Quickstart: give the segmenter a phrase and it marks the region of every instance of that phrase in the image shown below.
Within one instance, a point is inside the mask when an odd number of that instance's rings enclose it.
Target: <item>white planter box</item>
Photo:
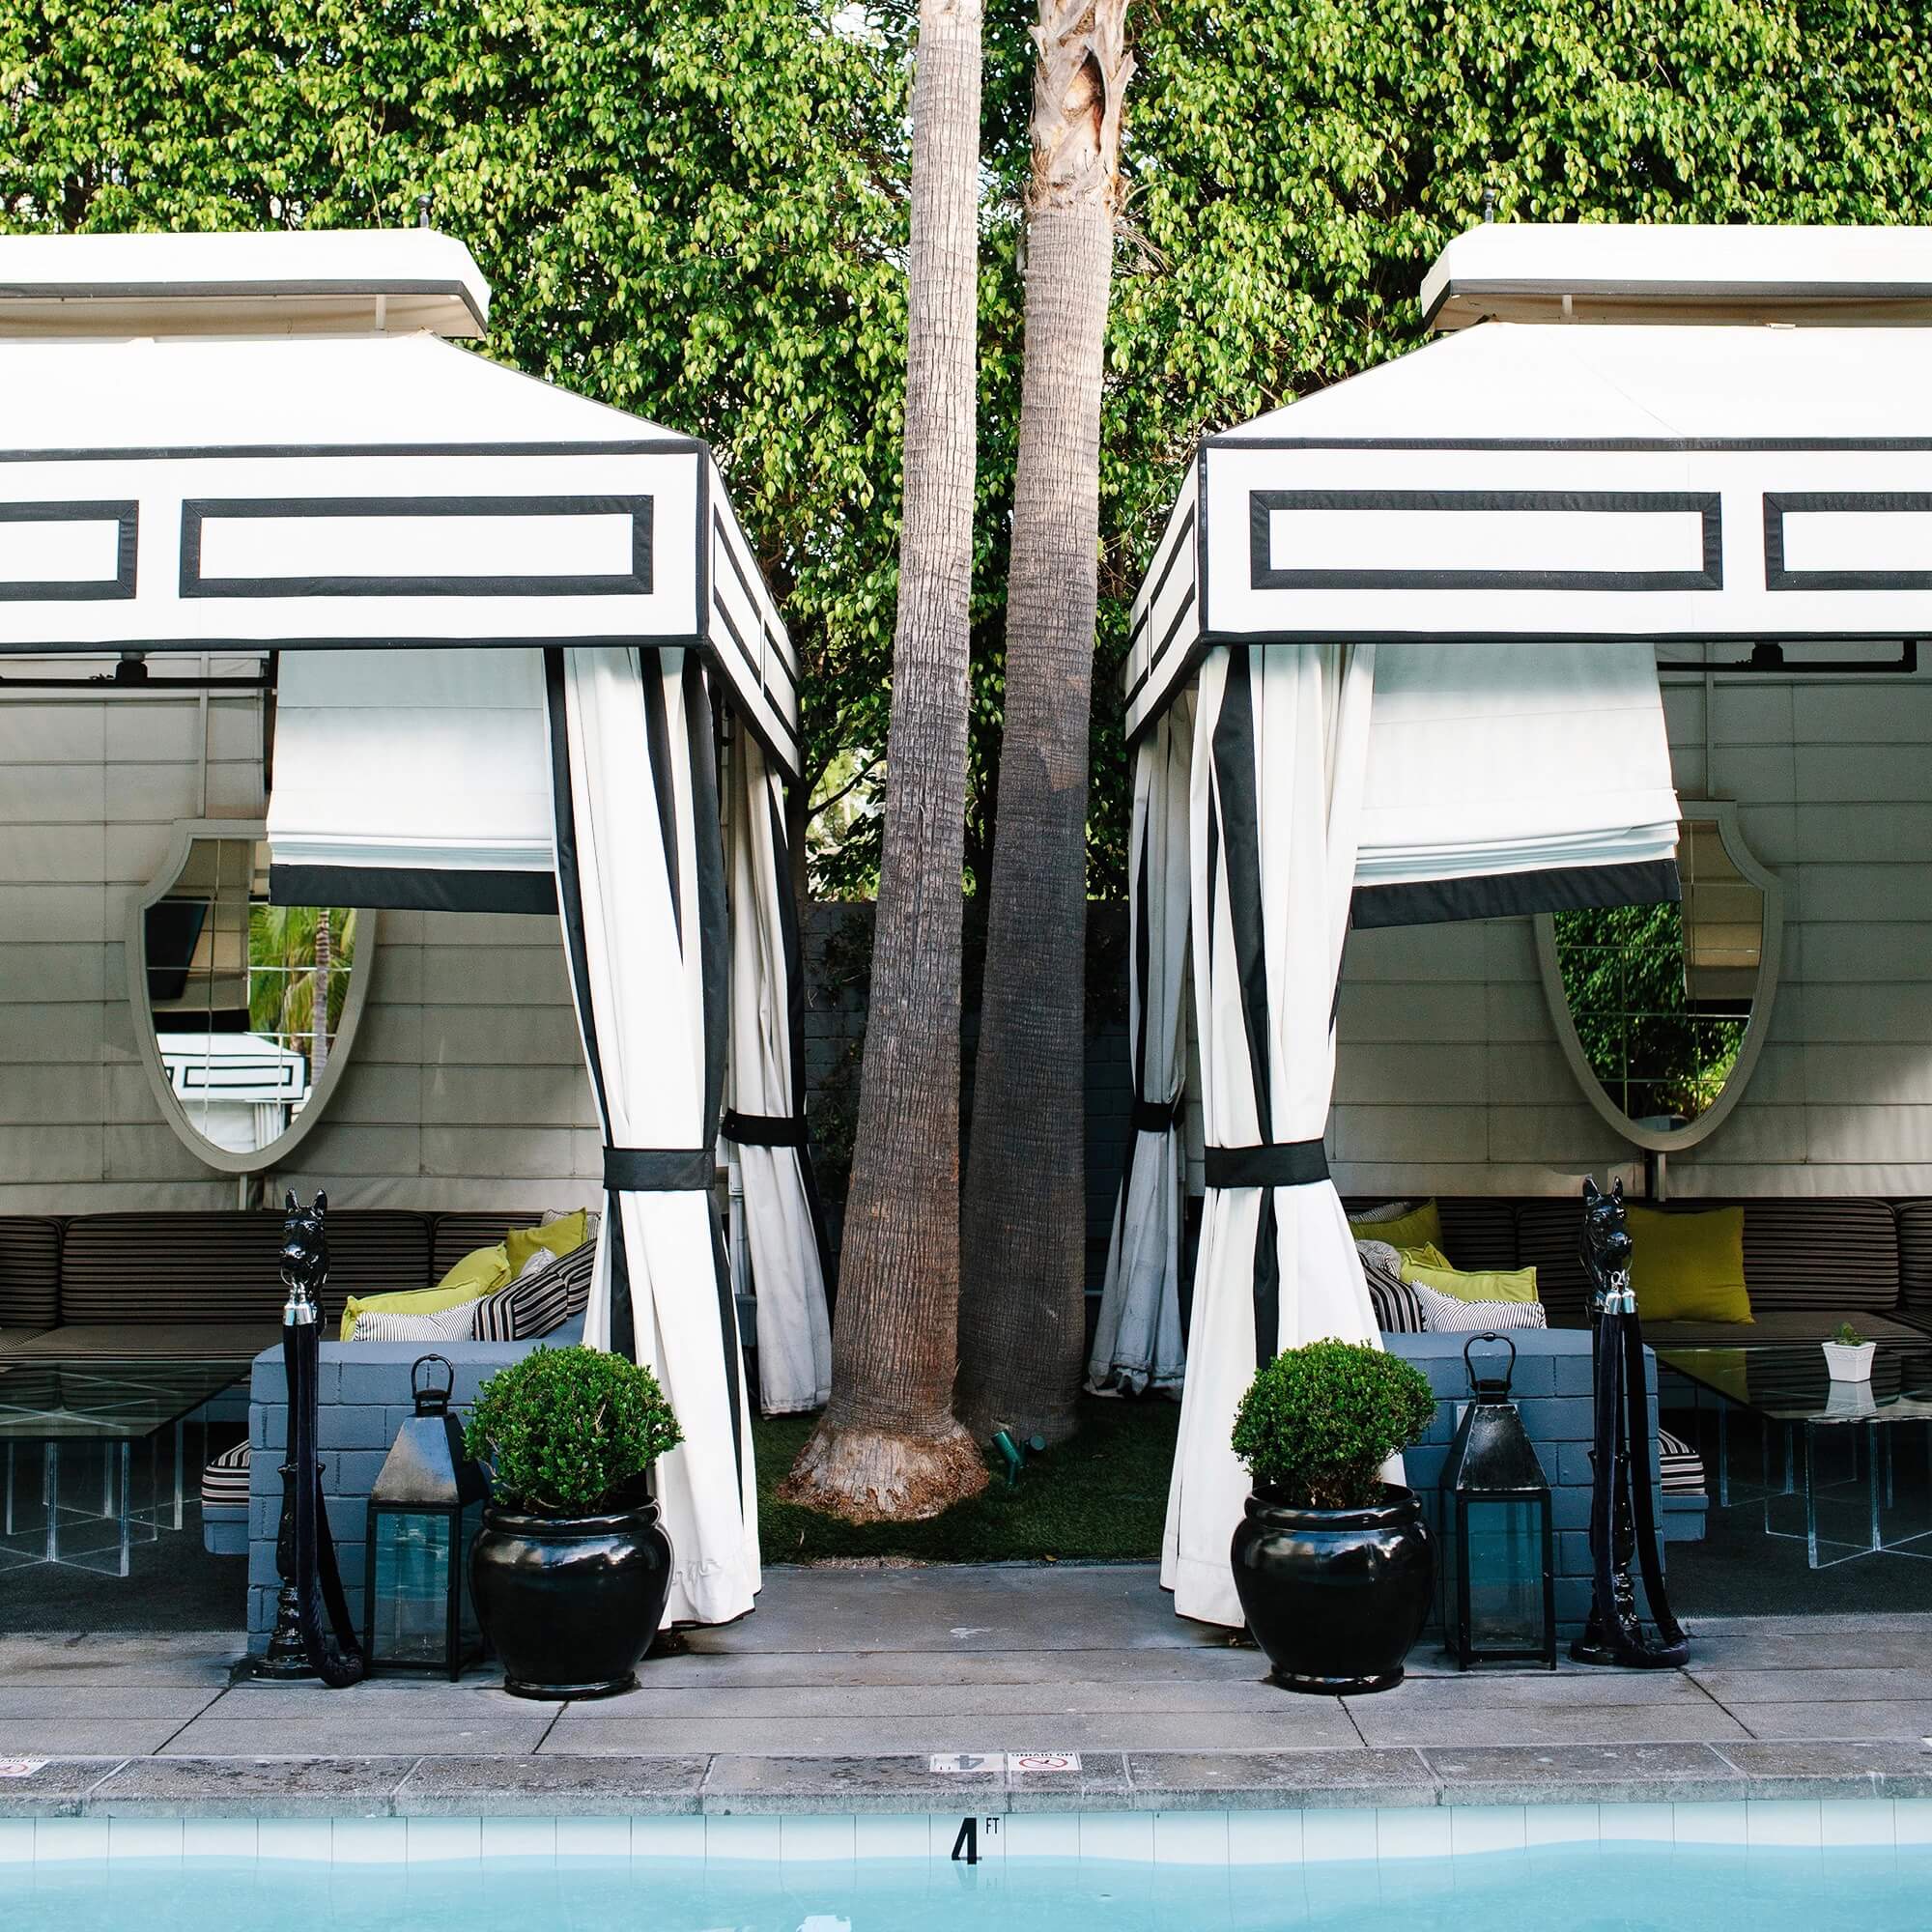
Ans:
[[[1822,1346],[1832,1379],[1838,1381],[1864,1382],[1870,1379],[1876,1345],[1872,1341],[1851,1346],[1827,1341]]]

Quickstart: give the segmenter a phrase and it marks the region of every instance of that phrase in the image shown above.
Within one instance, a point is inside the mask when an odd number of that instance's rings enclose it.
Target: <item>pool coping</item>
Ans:
[[[45,1758],[30,1774],[0,1778],[0,1818],[125,1817],[545,1817],[1110,1812],[1357,1809],[1831,1799],[1932,1799],[1932,1747],[1920,1743],[1804,1743],[1401,1747],[1209,1752],[1085,1751],[1077,1773],[1001,1768],[961,1774],[933,1771],[926,1757],[694,1755],[674,1756],[181,1756]]]

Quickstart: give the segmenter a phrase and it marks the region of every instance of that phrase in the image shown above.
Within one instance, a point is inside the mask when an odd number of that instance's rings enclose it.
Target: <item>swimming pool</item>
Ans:
[[[16,1932],[1267,1932],[1278,1926],[1386,1932],[1394,1909],[1404,1932],[1688,1932],[1746,1921],[1757,1932],[1918,1932],[1932,1919],[1932,1845],[1897,1842],[1903,1803],[1500,1806],[1411,1811],[1030,1814],[975,1821],[969,1849],[956,1817],[769,1817],[263,1820],[90,1818],[0,1821],[0,1925]]]

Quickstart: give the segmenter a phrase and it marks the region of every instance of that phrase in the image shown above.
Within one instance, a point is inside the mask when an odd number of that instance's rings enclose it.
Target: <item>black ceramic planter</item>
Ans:
[[[469,1558],[472,1594],[479,1621],[505,1669],[505,1689],[514,1695],[544,1699],[595,1697],[636,1688],[636,1668],[658,1631],[672,1577],[672,1548],[653,1501],[620,1513],[579,1519],[550,1519],[487,1508]]]
[[[1236,1585],[1251,1632],[1271,1662],[1273,1681],[1287,1689],[1332,1695],[1382,1690],[1402,1682],[1404,1660],[1423,1630],[1433,1596],[1435,1549],[1414,1492],[1384,1484],[1379,1502],[1356,1510],[1321,1510],[1292,1506],[1264,1490],[1250,1495],[1231,1551]]]

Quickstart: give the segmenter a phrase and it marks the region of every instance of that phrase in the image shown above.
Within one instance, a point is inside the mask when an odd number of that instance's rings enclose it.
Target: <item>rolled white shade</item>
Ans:
[[[509,911],[554,910],[552,782],[541,656],[534,648],[306,651],[280,657],[269,824],[271,897],[279,903]]]

